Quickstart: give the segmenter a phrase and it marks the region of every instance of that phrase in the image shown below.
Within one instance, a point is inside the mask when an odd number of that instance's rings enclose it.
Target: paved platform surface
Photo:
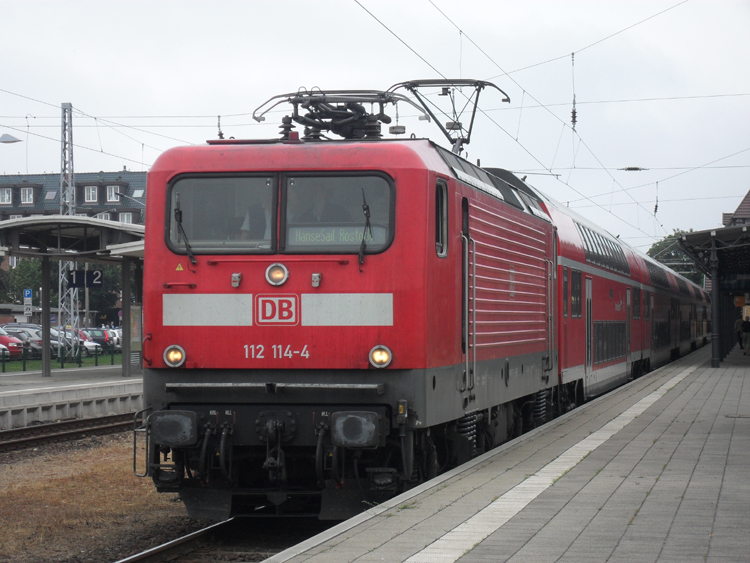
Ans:
[[[418,563],[543,562],[727,562],[750,561],[750,358],[735,350],[719,369],[710,368],[710,345],[690,355],[634,381],[443,476],[333,528],[266,561],[275,563],[400,562]]]
[[[142,404],[142,378],[138,376],[123,378],[121,365],[104,365],[100,367],[53,369],[51,377],[43,377],[40,371],[0,373],[0,430],[26,426],[33,423],[132,412],[140,409]]]
[[[12,372],[0,373],[0,393],[15,392],[20,392],[36,388],[55,386],[73,385],[79,383],[88,383],[94,381],[112,381],[123,380],[121,364],[110,365],[106,364],[95,367],[87,367],[81,368],[71,367],[63,369],[52,369],[51,377],[43,377],[40,371]],[[140,374],[130,378],[141,380]]]

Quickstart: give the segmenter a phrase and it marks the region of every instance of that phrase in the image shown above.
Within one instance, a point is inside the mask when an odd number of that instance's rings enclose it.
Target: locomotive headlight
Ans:
[[[286,267],[282,264],[278,263],[274,263],[267,268],[265,276],[268,283],[275,286],[279,286],[283,284],[288,279],[289,273]]]
[[[378,368],[385,368],[392,362],[392,354],[389,348],[383,345],[378,345],[373,347],[369,354],[369,360],[372,366]]]
[[[165,349],[163,357],[166,364],[171,367],[179,367],[185,362],[186,356],[184,349],[178,345],[171,345]]]

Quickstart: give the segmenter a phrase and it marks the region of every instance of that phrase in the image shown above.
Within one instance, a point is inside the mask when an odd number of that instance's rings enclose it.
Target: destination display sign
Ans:
[[[360,245],[364,236],[366,244],[372,244],[378,246],[386,244],[386,229],[382,227],[372,226],[372,237],[369,230],[365,233],[363,226],[305,226],[303,227],[292,227],[288,228],[287,246],[291,247],[318,246],[330,246],[334,247]]]

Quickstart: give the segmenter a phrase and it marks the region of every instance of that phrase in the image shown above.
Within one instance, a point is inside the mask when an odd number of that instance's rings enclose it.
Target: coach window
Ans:
[[[633,287],[632,297],[633,301],[632,306],[632,319],[640,319],[641,313],[641,289],[637,287]]]
[[[438,181],[436,185],[435,216],[435,238],[436,252],[439,257],[443,257],[447,256],[448,248],[448,209],[447,186],[443,181]]]
[[[582,275],[581,271],[571,269],[571,317],[578,318],[582,317]]]
[[[599,233],[594,232],[594,239],[596,244],[599,257],[599,265],[603,267],[606,265],[606,257],[604,248],[603,239]]]
[[[170,186],[167,242],[171,249],[179,253],[210,254],[249,253],[271,253],[275,248],[275,226],[276,208],[275,197],[277,182],[273,176],[196,176],[180,178]]]
[[[568,315],[568,268],[563,266],[563,315],[566,319]]]

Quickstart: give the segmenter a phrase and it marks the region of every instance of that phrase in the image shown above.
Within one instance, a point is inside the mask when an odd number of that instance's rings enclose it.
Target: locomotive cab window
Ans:
[[[351,176],[337,175],[333,176],[302,176],[286,177],[284,183],[284,251],[288,253],[326,252],[337,253],[359,253],[371,254],[381,252],[387,248],[393,238],[393,191],[391,183],[382,176],[374,175],[361,175]]]
[[[169,196],[170,200],[169,215],[167,219],[167,238],[170,248],[184,254],[189,250],[196,254],[249,253],[270,253],[275,247],[276,216],[275,179],[269,176],[257,177],[223,176],[205,177],[182,177],[171,185]]]

